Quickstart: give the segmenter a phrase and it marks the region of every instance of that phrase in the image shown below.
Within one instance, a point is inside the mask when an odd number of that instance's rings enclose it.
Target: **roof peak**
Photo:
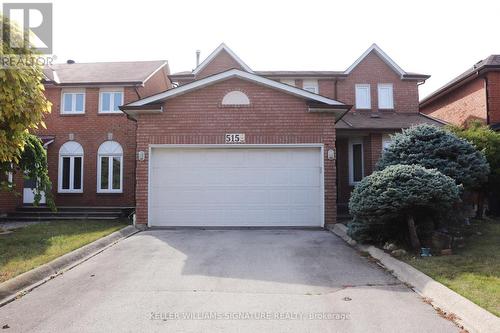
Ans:
[[[350,74],[350,73],[354,68],[358,66],[360,62],[364,59],[373,51],[375,51],[379,57],[397,73],[402,77],[407,74],[397,63],[393,60],[375,43],[373,43],[353,64],[346,69],[345,74]]]
[[[193,74],[197,74],[205,68],[220,52],[225,51],[246,71],[250,73],[254,73],[253,72],[250,67],[246,64],[223,42],[202,62],[193,70]]]

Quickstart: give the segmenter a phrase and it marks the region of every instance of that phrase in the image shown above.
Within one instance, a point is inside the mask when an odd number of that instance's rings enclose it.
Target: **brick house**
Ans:
[[[57,206],[100,206],[133,207],[135,203],[135,160],[136,128],[135,123],[119,110],[118,106],[171,88],[168,63],[163,61],[96,63],[75,63],[69,60],[68,63],[54,65],[44,71],[44,84],[47,99],[52,103],[52,112],[45,117],[46,129],[39,129],[38,134],[44,143],[48,154],[49,175],[52,181],[54,198]],[[33,200],[32,181],[23,179],[17,174],[15,181],[17,191],[22,195],[14,196],[10,193],[0,193],[0,212],[11,211],[19,206],[32,204]]]
[[[372,172],[384,146],[390,143],[389,134],[419,123],[441,124],[418,112],[418,88],[429,76],[404,71],[375,44],[368,49],[345,71],[254,71],[226,45],[222,44],[193,70],[169,75],[167,65],[163,62],[58,65],[46,73],[47,96],[53,103],[53,112],[45,119],[49,129],[38,132],[48,147],[50,177],[53,181],[58,206],[136,206],[136,223],[143,226],[306,226],[320,227],[337,221],[337,213],[345,211],[353,185]],[[5,210],[24,204],[22,199],[8,201],[1,193],[0,206]],[[66,115],[62,107],[66,103],[73,113]],[[114,112],[101,113],[103,107]]]
[[[378,47],[375,43],[345,71],[254,71],[223,43],[192,71],[169,75],[176,88],[126,105],[120,108],[137,122],[137,177],[136,199],[137,223],[152,226],[184,225],[189,226],[214,225],[267,226],[271,225],[318,226],[336,222],[337,207],[344,210],[354,184],[372,172],[385,144],[390,140],[388,135],[414,124],[424,123],[441,124],[418,112],[418,84],[428,79],[427,75],[405,72]]]
[[[471,120],[479,120],[489,125],[496,130],[500,130],[500,55],[492,55],[480,61],[460,75],[422,100],[420,103],[420,112],[449,123],[462,126]]]

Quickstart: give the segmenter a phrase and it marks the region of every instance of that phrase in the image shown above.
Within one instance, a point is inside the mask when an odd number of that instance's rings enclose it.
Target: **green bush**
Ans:
[[[498,214],[500,213],[500,204],[499,200],[500,196],[500,133],[492,130],[480,121],[475,120],[468,123],[466,127],[449,126],[449,129],[458,136],[467,140],[473,144],[476,148],[484,153],[490,167],[490,172],[487,183],[482,190],[489,195],[489,209],[491,213]],[[478,213],[479,217],[482,212],[480,208],[483,201],[479,200],[479,209]]]
[[[489,165],[483,152],[479,151],[470,143],[466,140],[458,137],[452,133],[444,129],[425,124],[412,127],[404,131],[393,136],[392,144],[386,149],[377,165],[377,169],[381,170],[391,165],[403,164],[408,165],[420,165],[428,169],[436,169],[455,180],[457,184],[461,184],[467,189],[476,189],[481,187],[487,180],[489,172]]]
[[[352,237],[360,241],[381,241],[389,239],[396,234],[406,231],[413,247],[420,247],[416,229],[415,224],[423,226],[428,223],[429,218],[436,217],[448,211],[456,203],[460,201],[460,186],[456,185],[453,179],[436,170],[430,170],[418,165],[393,165],[364,178],[355,188],[351,195],[349,203],[349,209],[353,219],[349,226],[349,232]]]

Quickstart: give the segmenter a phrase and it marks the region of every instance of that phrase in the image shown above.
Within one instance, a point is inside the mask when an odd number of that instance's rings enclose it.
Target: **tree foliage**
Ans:
[[[458,136],[472,143],[476,148],[484,153],[490,167],[491,175],[500,175],[500,133],[494,131],[480,121],[470,121],[466,127],[450,126],[449,129]]]
[[[436,216],[448,210],[460,200],[460,186],[456,185],[453,179],[436,170],[430,170],[418,165],[393,165],[364,178],[353,190],[349,203],[350,213],[353,217],[353,222],[349,225],[351,236],[359,240],[374,240],[389,235],[391,231],[401,230],[400,226],[393,229],[394,223],[402,225],[406,228],[406,222],[410,219],[414,220],[420,216]]]
[[[38,180],[35,192],[35,204],[38,204],[41,197],[41,192],[45,192],[48,204],[53,206],[52,197],[50,191],[51,183],[47,173],[46,153],[39,139],[29,132],[45,126],[42,118],[51,111],[51,103],[46,99],[42,82],[43,74],[43,67],[35,61],[31,61],[38,55],[27,45],[22,48],[13,49],[10,45],[24,45],[18,42],[23,39],[22,31],[5,18],[0,15],[0,22],[4,22],[1,31],[0,56],[6,58],[13,57],[25,60],[16,62],[14,67],[6,66],[0,68],[0,173],[13,172],[23,172],[29,177]],[[4,182],[1,189],[14,189],[13,184],[8,184]],[[17,39],[17,43],[10,42]]]
[[[43,67],[35,62],[29,62],[29,65],[19,65],[14,68],[8,67],[0,69],[0,162],[13,162],[17,163],[22,155],[25,144],[26,134],[31,130],[35,130],[40,126],[45,126],[43,122],[43,117],[50,112],[51,105],[44,95],[44,87],[42,83],[43,73]],[[21,31],[14,25],[9,23],[8,20],[0,16],[0,20],[4,20],[2,35],[2,41],[0,51],[0,56],[11,56],[28,57],[37,55],[28,47],[12,50],[10,42],[12,38],[21,38]]]
[[[404,130],[400,133],[394,135],[392,143],[385,151],[377,166],[377,170],[381,170],[388,166],[397,164],[414,165],[420,165],[429,169],[436,169],[455,180],[457,184],[461,184],[468,189],[476,189],[486,182],[489,172],[489,165],[483,152],[479,151],[470,143],[466,140],[458,137],[449,131],[431,125],[423,124]]]

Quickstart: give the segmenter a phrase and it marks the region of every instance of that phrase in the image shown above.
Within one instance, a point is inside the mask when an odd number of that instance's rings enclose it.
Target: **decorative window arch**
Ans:
[[[68,141],[61,146],[59,152],[58,186],[58,192],[65,193],[83,193],[83,161],[84,151],[82,145],[75,141]]]
[[[98,149],[97,168],[97,193],[123,193],[123,150],[121,145],[115,141],[106,141],[100,145]]]
[[[250,101],[247,95],[243,92],[238,90],[227,92],[224,96],[221,104],[224,106],[246,106],[250,105]]]

